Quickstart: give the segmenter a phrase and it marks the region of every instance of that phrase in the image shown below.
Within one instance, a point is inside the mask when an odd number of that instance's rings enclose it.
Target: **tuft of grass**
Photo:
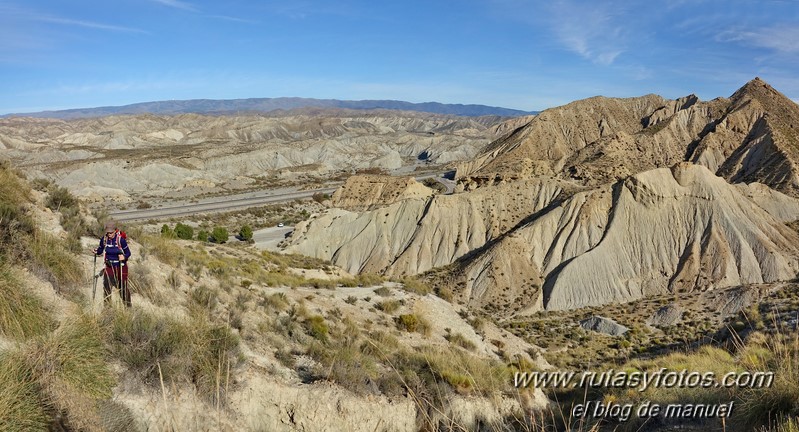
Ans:
[[[108,353],[101,337],[102,332],[95,318],[84,315],[63,324],[53,333],[32,343],[24,352],[25,361],[29,366],[48,408],[72,430],[103,430],[101,415],[98,410],[98,402],[110,399],[115,381],[108,366]]]
[[[220,404],[224,402],[230,379],[239,360],[240,342],[228,326],[210,323],[205,317],[201,316],[184,321],[168,317],[160,317],[138,310],[109,311],[103,315],[104,326],[109,328],[107,343],[112,353],[132,371],[140,376],[145,383],[152,385],[159,383],[162,375],[165,382],[193,383],[200,396],[214,403]]]
[[[429,322],[422,317],[416,314],[402,314],[396,318],[396,321],[398,328],[410,332],[418,332],[424,335],[429,335],[431,330]]]
[[[376,308],[386,313],[391,314],[398,310],[402,303],[398,300],[386,300],[376,304]]]
[[[43,334],[53,327],[53,323],[49,313],[44,307],[41,300],[23,287],[21,282],[16,278],[8,264],[0,263],[0,334],[7,337],[23,340],[34,336]]]
[[[0,394],[0,430],[8,431],[46,430],[50,420],[44,408],[44,402],[39,391],[39,386],[32,371],[25,361],[24,357],[16,353],[12,354],[4,353],[0,355],[0,386],[3,390]]]
[[[476,345],[471,341],[461,334],[459,333],[448,333],[445,337],[449,342],[470,351],[474,351],[476,349]]]
[[[55,237],[42,233],[37,233],[29,244],[32,261],[28,265],[31,271],[52,283],[55,290],[73,300],[79,300],[84,294],[81,289],[84,278],[80,265],[74,256],[68,252],[60,240]]]
[[[308,318],[304,323],[304,324],[309,335],[322,342],[326,342],[328,340],[329,328],[323,317],[319,315],[315,315]]]
[[[401,279],[399,282],[403,284],[403,288],[407,291],[420,295],[425,295],[433,291],[431,287],[427,284],[419,279],[414,277],[409,276]]]

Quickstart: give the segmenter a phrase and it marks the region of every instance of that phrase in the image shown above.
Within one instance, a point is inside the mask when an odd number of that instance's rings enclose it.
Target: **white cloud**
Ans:
[[[76,20],[51,16],[42,15],[33,17],[36,21],[67,25],[78,26],[88,28],[121,32],[127,32],[148,34],[148,32],[140,29],[128,27],[112,25],[82,20]]]
[[[187,2],[179,0],[150,0],[157,3],[170,7],[189,11],[196,12],[197,8],[193,5]]]
[[[739,42],[747,45],[769,49],[784,53],[792,54],[799,53],[799,27],[784,25],[768,27],[753,30],[730,29],[720,33],[716,36],[716,40],[720,42]]]
[[[207,15],[207,17],[217,19],[242,23],[251,24],[256,24],[259,22],[257,21],[234,17],[223,15]]]
[[[592,62],[602,65],[610,65],[626,50],[627,46],[623,24],[617,22],[623,10],[617,4],[611,11],[606,4],[600,3],[593,4],[579,3],[572,0],[561,0],[552,4],[551,9],[550,24],[556,38],[569,50]]]

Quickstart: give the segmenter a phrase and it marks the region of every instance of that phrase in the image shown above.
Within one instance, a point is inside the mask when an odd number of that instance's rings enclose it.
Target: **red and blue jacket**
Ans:
[[[119,256],[124,254],[124,262],[130,257],[131,253],[126,240],[118,232],[112,237],[104,236],[100,240],[99,247],[95,251],[96,256],[105,253],[105,260],[107,264],[118,265],[121,263]]]

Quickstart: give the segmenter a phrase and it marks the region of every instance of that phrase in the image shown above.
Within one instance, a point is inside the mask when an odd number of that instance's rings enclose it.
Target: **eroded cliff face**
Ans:
[[[476,306],[512,311],[558,310],[634,300],[650,294],[699,290],[793,279],[799,270],[797,263],[799,237],[782,222],[781,210],[772,216],[770,208],[786,208],[770,200],[791,204],[797,217],[795,200],[785,196],[764,195],[758,188],[732,186],[703,167],[682,162],[671,169],[657,169],[636,175],[614,185],[575,195],[556,209],[503,237],[475,259],[458,263],[451,273],[463,275],[455,282],[462,285],[464,299]],[[763,206],[748,196],[757,195]]]
[[[309,221],[298,224],[285,251],[304,254],[329,260],[351,272],[379,272],[389,275],[417,274],[435,267],[446,265],[491,241],[518,224],[524,219],[550,205],[563,192],[564,183],[547,179],[536,179],[485,188],[469,194],[440,195],[424,198],[410,198],[373,210],[358,213],[340,209],[332,209]]]
[[[633,300],[651,294],[697,290],[793,279],[797,273],[797,235],[784,224],[799,219],[795,162],[799,152],[794,126],[799,124],[799,107],[757,78],[730,97],[701,103],[695,95],[671,101],[654,96],[626,99],[592,98],[547,111],[518,123],[473,160],[458,166],[459,191],[456,195],[400,200],[380,209],[356,214],[336,209],[298,227],[288,250],[329,259],[352,271],[376,271],[391,275],[412,274],[450,265],[430,278],[453,289],[474,306],[513,313],[574,308]]]

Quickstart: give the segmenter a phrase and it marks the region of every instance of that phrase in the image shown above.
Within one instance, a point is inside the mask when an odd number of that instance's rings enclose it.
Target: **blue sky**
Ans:
[[[288,1],[118,0],[110,1],[0,0],[0,113],[126,104],[157,100],[205,98],[215,99],[290,96],[345,99],[396,99],[414,102],[475,103],[534,111],[597,95],[624,97],[655,93],[672,98],[694,93],[705,100],[728,95],[757,75],[797,102],[799,98],[799,0],[767,1],[663,0],[659,2],[630,1],[430,0],[424,1],[294,0]]]

